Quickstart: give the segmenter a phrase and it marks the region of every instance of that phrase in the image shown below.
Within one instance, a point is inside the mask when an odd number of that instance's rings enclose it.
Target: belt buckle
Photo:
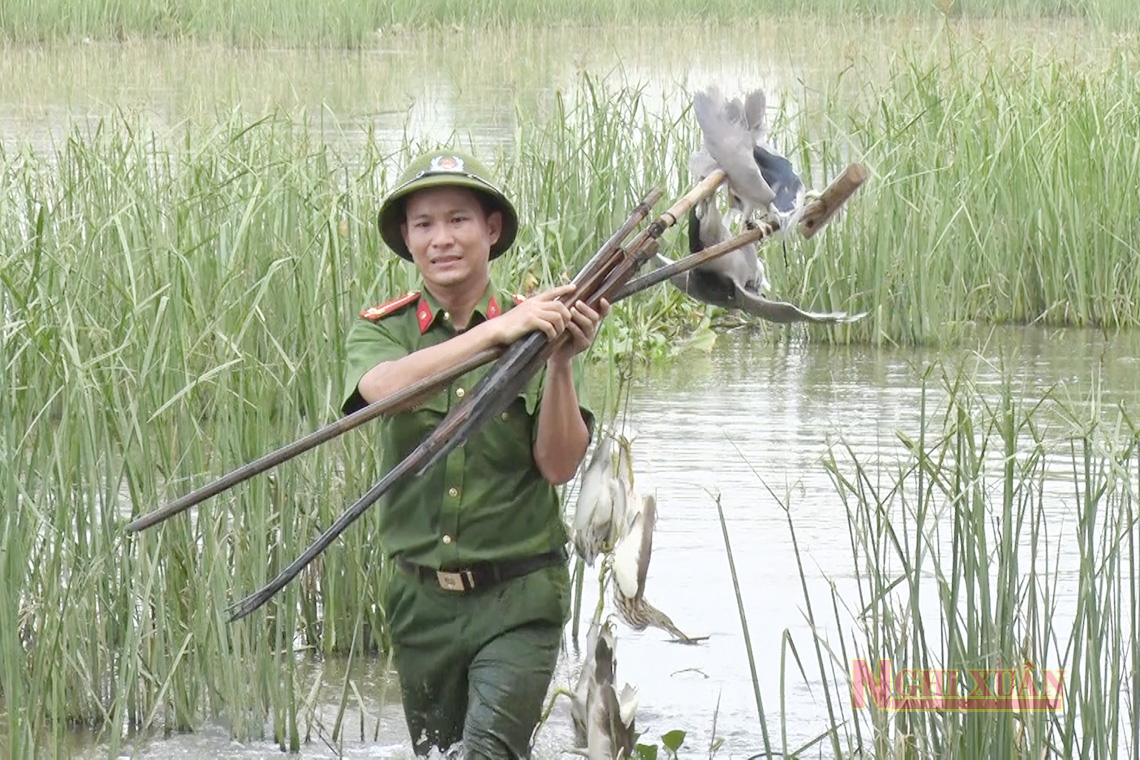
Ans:
[[[443,571],[436,571],[437,580],[441,588],[450,591],[462,592],[468,590],[473,590],[475,586],[474,578],[470,570],[451,572]]]

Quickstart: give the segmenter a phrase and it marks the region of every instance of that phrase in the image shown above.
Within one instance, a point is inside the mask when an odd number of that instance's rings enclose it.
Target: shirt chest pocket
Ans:
[[[525,387],[521,394],[513,399],[508,406],[491,417],[466,445],[468,455],[488,464],[515,467],[533,464],[532,450],[542,385],[540,378],[535,378]],[[397,416],[399,421],[392,427],[393,441],[404,457],[408,454],[434,431],[450,411],[456,408],[466,397],[468,384],[454,384],[446,390],[421,401],[412,409]]]
[[[514,468],[534,463],[532,449],[537,418],[529,413],[523,397],[516,397],[507,407],[490,420],[478,436],[479,455],[487,460],[488,464],[505,468]]]
[[[448,401],[445,393],[437,393],[433,397],[418,402],[414,407],[391,417],[388,432],[393,446],[401,458],[406,456],[428,437],[435,430],[445,417],[448,411]]]

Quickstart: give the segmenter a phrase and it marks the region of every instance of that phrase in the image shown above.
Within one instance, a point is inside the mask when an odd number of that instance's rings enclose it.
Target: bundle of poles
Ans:
[[[244,618],[265,604],[400,479],[414,473],[418,475],[463,444],[489,420],[504,411],[555,350],[570,338],[567,330],[552,340],[536,330],[508,346],[485,350],[452,367],[417,382],[230,473],[126,525],[127,532],[135,533],[164,521],[205,500],[382,415],[403,411],[439,393],[453,380],[487,363],[496,362],[478,383],[423,442],[332,523],[311,546],[264,587],[231,606],[231,622]],[[623,242],[649,214],[664,192],[659,188],[650,192],[573,279],[574,291],[561,299],[568,307],[581,300],[596,310],[603,298],[613,304],[675,275],[777,233],[778,223],[764,222],[720,244],[701,251],[636,278],[637,271],[656,254],[660,236],[725,181],[725,174],[719,169],[703,179],[642,230],[625,246]],[[814,236],[868,177],[865,168],[852,163],[821,195],[806,206],[798,225],[804,237]]]

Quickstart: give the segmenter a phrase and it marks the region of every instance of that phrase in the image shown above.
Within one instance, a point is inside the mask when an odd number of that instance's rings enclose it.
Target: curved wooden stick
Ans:
[[[380,399],[359,410],[230,472],[220,478],[128,523],[125,529],[129,532],[138,532],[168,519],[203,501],[380,416],[400,411],[434,395],[456,378],[494,360],[504,352],[504,347],[495,347],[479,353],[452,367],[422,379],[403,389]],[[596,272],[603,254],[616,248],[648,214],[663,193],[659,188],[648,193],[627,219],[583,268],[582,272]]]
[[[512,344],[491,369],[465,397],[459,406],[453,408],[427,438],[350,507],[310,546],[265,586],[231,606],[231,622],[247,616],[262,606],[297,575],[396,482],[412,470],[421,473],[466,441],[489,419],[498,414],[514,399],[546,359],[570,337],[567,330],[551,341],[540,331],[533,331]],[[719,170],[700,182],[636,237],[628,251],[608,244],[573,278],[576,287],[568,302],[584,301],[593,306],[622,287],[639,265],[655,253],[657,238],[696,203],[716,190],[725,177]]]

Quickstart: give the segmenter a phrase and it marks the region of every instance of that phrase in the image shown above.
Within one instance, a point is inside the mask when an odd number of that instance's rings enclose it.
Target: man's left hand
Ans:
[[[602,298],[597,311],[579,299],[571,308],[571,321],[566,325],[566,330],[570,335],[570,339],[552,354],[549,361],[557,363],[569,363],[574,356],[586,350],[593,342],[596,337],[600,323],[610,311],[610,304]]]

